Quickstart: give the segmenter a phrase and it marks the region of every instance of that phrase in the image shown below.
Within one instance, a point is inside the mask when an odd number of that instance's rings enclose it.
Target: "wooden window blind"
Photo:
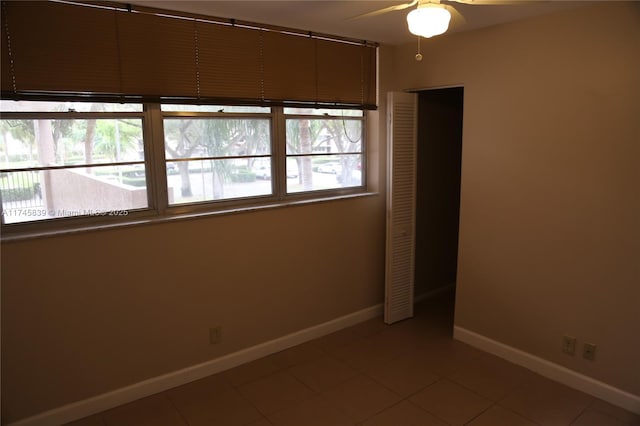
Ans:
[[[316,75],[315,40],[307,37],[295,36],[273,32],[265,32],[264,37],[264,82],[266,98],[281,99],[287,99],[298,98],[299,100],[310,101],[316,97]]]
[[[337,38],[261,25],[146,8],[131,9],[120,3],[95,2],[83,4],[51,1],[2,1],[1,90],[3,99],[95,99],[119,101],[187,102],[202,104],[243,104],[352,107],[376,109],[376,44]]]
[[[257,30],[197,22],[197,33],[198,45],[205,48],[199,48],[199,77],[200,95],[205,98],[234,99],[238,101],[248,100],[248,102],[263,101],[262,78],[263,78],[261,64],[255,60],[261,57],[261,31]]]
[[[118,37],[114,12],[100,9],[45,2],[2,2],[3,51],[1,69],[3,98],[6,92],[22,92],[35,94],[54,92],[63,94],[72,93],[80,96],[89,92],[98,93],[116,93],[120,92],[119,74]],[[11,84],[5,88],[5,81],[10,82],[15,81],[15,87]]]
[[[194,35],[194,22],[144,14],[123,12],[117,14],[117,24],[119,40],[119,60],[121,71],[122,93],[139,95],[146,99],[165,98],[197,98],[197,88]]]
[[[375,104],[376,85],[375,73],[376,67],[376,51],[362,46],[355,46],[323,40],[317,40],[317,70],[318,98],[325,102],[345,102],[357,100],[362,103],[366,103],[371,98]]]

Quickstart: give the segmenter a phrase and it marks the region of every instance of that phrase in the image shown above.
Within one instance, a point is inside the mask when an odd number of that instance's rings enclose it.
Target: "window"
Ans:
[[[0,194],[2,201],[3,223],[10,224],[82,216],[128,215],[130,211],[149,208],[144,143],[144,114],[140,104],[69,103],[61,102],[20,102],[2,101],[0,105],[3,113],[0,122]]]
[[[120,221],[129,219],[241,208],[360,192],[364,190],[364,115],[362,110],[353,110],[213,105],[208,106],[63,102],[0,101],[0,190],[4,231],[40,229],[58,229],[70,226]]]
[[[286,124],[286,142],[287,162],[296,165],[297,169],[302,171],[299,182],[287,182],[287,193],[327,189],[332,189],[362,186],[363,140],[363,111],[290,108],[285,108]]]
[[[271,178],[271,119],[270,108],[212,106],[202,107],[163,105],[164,144],[166,161],[168,202],[172,205],[258,196],[272,195]]]

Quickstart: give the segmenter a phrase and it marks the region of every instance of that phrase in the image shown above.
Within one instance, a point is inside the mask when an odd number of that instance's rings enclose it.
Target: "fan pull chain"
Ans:
[[[421,40],[421,36],[418,36],[417,53],[415,56],[416,61],[422,61],[423,57],[423,56],[421,53],[420,44]]]

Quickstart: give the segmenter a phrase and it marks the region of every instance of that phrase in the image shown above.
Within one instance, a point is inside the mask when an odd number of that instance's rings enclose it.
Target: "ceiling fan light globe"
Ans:
[[[450,13],[447,9],[440,5],[434,4],[428,4],[419,7],[408,14],[407,19],[409,30],[412,34],[428,38],[442,34],[447,31],[451,17]]]

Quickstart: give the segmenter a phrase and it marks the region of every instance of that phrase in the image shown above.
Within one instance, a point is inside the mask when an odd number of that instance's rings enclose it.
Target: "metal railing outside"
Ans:
[[[44,206],[40,181],[40,171],[21,171],[19,172],[0,172],[0,194],[2,201],[2,210],[5,211],[18,209],[35,208]]]

